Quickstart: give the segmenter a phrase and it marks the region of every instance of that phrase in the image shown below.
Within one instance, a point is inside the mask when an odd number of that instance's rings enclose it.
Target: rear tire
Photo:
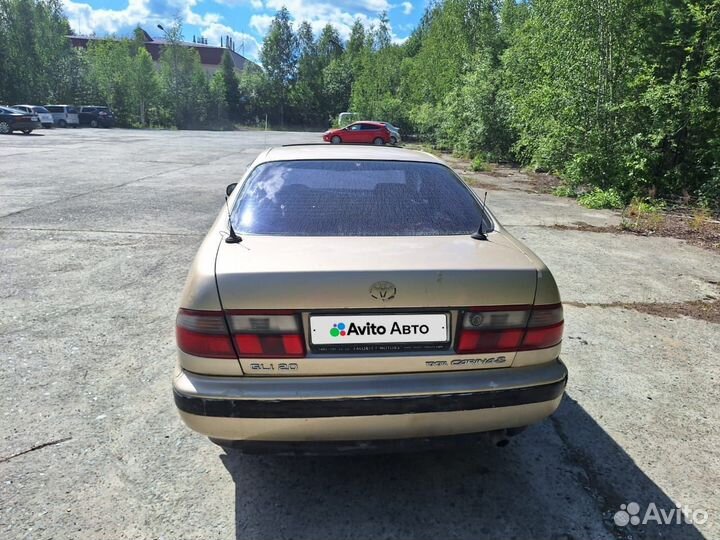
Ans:
[[[393,136],[392,135],[390,141],[391,145],[396,145],[397,143],[397,139]]]
[[[11,134],[12,130],[9,123],[5,121],[0,121],[0,134]]]
[[[67,122],[64,120],[62,119],[58,121],[58,126],[61,128],[66,128],[67,126]]]
[[[99,127],[97,126],[99,125],[97,120],[94,119],[90,121],[90,127],[95,128]]]
[[[374,139],[373,144],[376,145],[384,145],[385,143],[383,139],[379,137],[378,137]]]
[[[341,144],[342,141],[340,137],[336,135],[332,137],[331,142],[333,144]]]

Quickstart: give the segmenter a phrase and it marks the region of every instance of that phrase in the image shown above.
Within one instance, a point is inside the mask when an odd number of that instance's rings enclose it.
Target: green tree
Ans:
[[[139,118],[139,122],[141,126],[146,126],[148,122],[148,108],[157,101],[159,94],[160,87],[157,72],[153,63],[152,58],[144,47],[137,50],[136,54],[132,60],[132,94],[137,107]]]
[[[380,50],[390,46],[392,42],[391,36],[389,19],[387,11],[383,11],[380,15],[379,23],[374,33],[375,47]]]
[[[240,120],[241,98],[238,80],[235,71],[235,66],[230,53],[227,49],[223,54],[221,71],[222,75],[224,92],[223,99],[227,109],[230,120],[235,121]]]
[[[296,76],[298,59],[297,40],[292,28],[290,14],[284,6],[276,14],[265,38],[260,53],[260,58],[271,86],[276,93],[280,124],[285,125],[285,109],[287,105],[289,92]]]
[[[63,6],[61,0],[0,0],[0,103],[11,103],[26,102],[41,103],[57,93],[56,88],[57,80],[65,77],[62,69],[68,65],[67,61],[72,55],[71,46],[66,36],[71,33],[68,23],[63,14]]]
[[[163,46],[160,58],[160,77],[166,109],[170,112],[174,125],[180,129],[198,125],[206,115],[210,92],[209,83],[201,65],[197,51],[183,45],[182,34],[182,23],[177,19],[174,24],[166,31],[166,42]]]
[[[334,60],[338,59],[344,51],[343,44],[338,31],[335,27],[328,23],[322,30],[319,37],[317,47],[320,58],[324,67],[328,65]]]

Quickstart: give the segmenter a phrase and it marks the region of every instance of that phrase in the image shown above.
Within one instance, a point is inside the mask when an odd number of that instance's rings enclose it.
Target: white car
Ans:
[[[77,128],[79,125],[79,115],[77,110],[75,107],[67,105],[46,105],[45,108],[50,112],[53,117],[54,121],[57,126],[62,128],[69,127]]]
[[[44,128],[51,128],[54,124],[54,120],[52,115],[45,107],[34,105],[30,105],[25,104],[21,105],[14,105],[11,107],[21,111],[37,115],[41,123]]]

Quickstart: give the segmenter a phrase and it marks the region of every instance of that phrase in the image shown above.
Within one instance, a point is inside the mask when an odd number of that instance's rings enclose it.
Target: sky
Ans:
[[[236,51],[256,61],[262,40],[274,15],[283,5],[287,7],[296,24],[308,20],[317,34],[325,24],[331,23],[337,28],[344,39],[348,38],[351,26],[355,19],[359,18],[368,26],[377,21],[380,13],[384,10],[388,11],[394,42],[401,42],[406,39],[419,20],[425,8],[425,0],[413,2],[401,0],[78,0],[62,0],[65,13],[74,32],[78,34],[103,36],[108,34],[129,35],[138,24],[153,37],[162,37],[162,32],[157,28],[157,24],[169,24],[177,16],[182,20],[185,41],[192,41],[193,36],[204,36],[209,44],[220,45],[221,36],[232,36]]]

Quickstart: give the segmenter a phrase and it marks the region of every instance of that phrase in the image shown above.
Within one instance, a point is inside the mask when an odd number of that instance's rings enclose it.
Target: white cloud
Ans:
[[[64,11],[74,31],[80,34],[103,33],[114,33],[145,21],[150,17],[151,13],[148,7],[148,0],[128,0],[128,6],[122,10],[102,9],[95,9],[88,4],[67,0],[63,0]]]
[[[263,8],[263,0],[215,0],[216,3],[227,6],[234,7],[244,5],[249,5],[254,9],[258,10]]]
[[[409,15],[412,13],[413,9],[413,4],[410,2],[405,1],[407,2],[402,2],[403,12],[405,15]]]
[[[122,9],[96,9],[86,3],[76,2],[72,0],[63,0],[64,11],[74,32],[81,34],[129,33],[137,24],[154,34],[157,23],[168,24],[176,17],[180,17],[183,22],[198,27],[201,34],[208,39],[210,44],[219,45],[221,36],[229,35],[235,40],[236,51],[251,58],[257,58],[258,44],[255,38],[245,33],[239,32],[222,23],[222,16],[216,13],[208,12],[200,14],[192,10],[199,0],[128,0],[127,6]]]
[[[250,26],[255,32],[261,36],[264,36],[267,32],[270,26],[274,16],[268,15],[252,15],[249,22]]]
[[[208,45],[220,45],[221,37],[224,43],[225,36],[230,36],[234,42],[235,47],[235,51],[245,56],[252,58],[257,58],[258,54],[259,44],[253,36],[245,33],[235,31],[230,27],[220,23],[213,23],[203,28],[202,36],[208,39]]]
[[[339,32],[342,38],[346,40],[350,37],[351,28],[355,20],[360,19],[367,29],[372,25],[377,25],[379,17],[370,17],[363,11],[352,12],[343,9],[343,7],[350,8],[354,6],[360,7],[364,10],[379,13],[389,8],[390,4],[385,0],[339,0],[334,4],[304,0],[266,0],[265,4],[268,9],[278,10],[284,6],[288,9],[296,24],[305,21],[310,23],[314,32],[318,33],[326,24],[332,24]],[[266,15],[251,16],[251,27],[257,31],[263,37],[272,20],[272,16]],[[254,18],[256,24],[252,23]]]

